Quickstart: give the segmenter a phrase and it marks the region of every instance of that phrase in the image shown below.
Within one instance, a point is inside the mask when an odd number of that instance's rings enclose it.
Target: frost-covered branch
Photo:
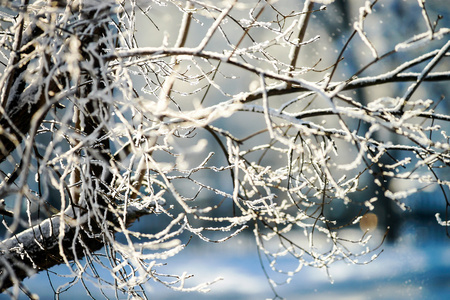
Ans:
[[[80,230],[80,228],[89,227],[91,222],[89,215],[79,208],[69,206],[65,212],[51,217],[40,223],[5,240],[0,243],[0,292],[12,286],[18,286],[22,280],[43,270],[47,270],[56,265],[80,259],[92,252],[98,251],[104,247],[104,242],[100,232],[94,233]],[[136,219],[154,211],[159,204],[151,203],[141,203],[141,201],[136,201],[125,207],[128,223],[122,224],[125,228],[130,226]],[[118,215],[111,220],[105,220],[112,235],[117,230],[124,231],[119,222],[122,216]]]
[[[423,4],[414,18],[425,18],[427,29],[393,37],[392,28],[409,29],[400,17],[385,23],[387,4],[378,9],[379,1],[366,2],[362,8],[345,12],[345,20],[357,19],[352,28],[340,21],[336,1],[305,1],[294,7],[287,1],[99,1],[101,0],[2,2],[14,16],[0,13],[1,96],[0,121],[0,213],[3,217],[0,265],[0,280],[3,291],[18,299],[21,290],[31,295],[22,279],[61,263],[67,270],[67,284],[54,289],[58,295],[74,286],[83,286],[89,294],[96,287],[107,296],[109,288],[118,297],[145,298],[155,283],[177,291],[207,291],[215,281],[190,285],[191,274],[166,274],[167,258],[183,254],[184,247],[225,242],[239,235],[253,239],[269,282],[273,284],[271,274],[284,275],[287,282],[305,266],[329,270],[336,261],[365,264],[375,259],[391,224],[385,210],[393,203],[406,211],[411,196],[436,186],[447,210],[450,206],[448,199],[450,155],[449,114],[444,106],[450,75],[446,64],[449,57],[448,28],[437,22],[431,24],[433,13]],[[364,224],[369,217],[378,221],[374,227]],[[280,259],[290,259],[290,264],[279,265]],[[438,218],[438,224],[447,225],[448,221]],[[406,2],[397,5],[419,5]]]

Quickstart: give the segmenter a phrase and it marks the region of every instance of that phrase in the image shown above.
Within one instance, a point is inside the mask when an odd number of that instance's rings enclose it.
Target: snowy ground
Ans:
[[[304,268],[288,285],[280,286],[277,290],[280,296],[290,299],[384,299],[450,299],[450,249],[448,245],[434,243],[421,247],[401,244],[394,246],[385,246],[384,251],[377,260],[367,265],[351,265],[336,263],[330,270],[334,282],[332,285],[324,271],[311,268]],[[255,253],[236,257],[231,250],[226,254],[208,253],[194,254],[188,260],[184,261],[183,266],[190,270],[195,270],[198,275],[198,280],[210,280],[221,275],[225,280],[216,283],[209,294],[186,294],[182,299],[259,299],[272,298],[273,294],[265,278]],[[176,294],[158,289],[158,299],[176,299]]]
[[[332,284],[324,271],[311,268],[303,268],[290,283],[276,288],[279,295],[288,299],[344,299],[348,300],[359,299],[450,299],[450,249],[449,242],[445,236],[439,242],[435,241],[417,243],[410,239],[406,238],[394,245],[387,244],[383,246],[384,251],[377,260],[367,265],[350,265],[342,263],[335,263],[330,270],[334,283]],[[193,299],[197,300],[208,299],[266,299],[274,296],[268,284],[260,265],[254,246],[244,239],[239,237],[225,244],[188,247],[183,254],[172,258],[164,271],[182,274],[185,270],[195,275],[189,282],[193,284],[213,280],[218,277],[225,278],[211,286],[211,292],[204,294],[194,292],[181,294],[154,283],[148,296],[154,299]],[[44,273],[26,282],[28,286],[43,299],[53,299],[53,292]],[[61,299],[89,299],[82,287],[78,286],[61,295]],[[93,293],[94,298],[101,299],[100,294]],[[0,299],[9,299],[4,295],[0,295]],[[54,285],[63,283],[53,280]]]

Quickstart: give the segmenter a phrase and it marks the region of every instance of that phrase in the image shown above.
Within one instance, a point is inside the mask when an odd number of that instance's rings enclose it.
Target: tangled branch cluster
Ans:
[[[188,275],[167,275],[158,271],[164,260],[181,252],[192,235],[207,242],[222,242],[250,228],[262,255],[268,259],[272,269],[291,277],[304,266],[327,268],[336,260],[354,262],[372,252],[367,231],[349,239],[341,229],[359,223],[365,213],[375,208],[381,196],[390,198],[404,208],[404,199],[410,194],[431,186],[441,187],[443,200],[449,206],[446,194],[450,181],[445,175],[450,162],[448,137],[445,132],[450,116],[435,112],[440,99],[424,99],[416,94],[425,83],[448,80],[449,29],[430,19],[424,0],[419,2],[419,12],[427,27],[424,31],[393,45],[382,55],[365,23],[381,17],[374,12],[378,1],[368,2],[360,9],[351,34],[337,53],[322,51],[317,58],[306,60],[303,55],[325,40],[311,25],[313,19],[329,13],[324,1],[309,1],[287,8],[284,1],[102,1],[3,1],[1,45],[4,66],[1,79],[0,140],[1,177],[0,194],[3,199],[5,237],[0,249],[0,280],[2,289],[13,287],[10,293],[17,296],[19,287],[31,294],[20,281],[31,274],[58,264],[67,264],[71,282],[54,290],[58,294],[78,282],[92,281],[103,287],[110,286],[131,296],[145,296],[146,284],[154,280],[176,290],[206,290],[210,283],[193,287],[184,284]],[[339,75],[353,43],[372,56],[350,74]],[[404,89],[395,95],[383,87],[376,99],[360,98],[371,86],[404,81]],[[358,208],[352,217],[344,221],[331,218],[328,210],[337,202]],[[297,263],[292,270],[279,269],[277,259],[290,255]],[[368,197],[363,191],[374,182],[381,193]],[[404,60],[392,67],[384,62],[397,56]],[[396,191],[384,183],[389,180],[396,180]],[[98,276],[99,268],[107,270],[109,278]],[[416,189],[412,190],[403,182],[414,182]]]

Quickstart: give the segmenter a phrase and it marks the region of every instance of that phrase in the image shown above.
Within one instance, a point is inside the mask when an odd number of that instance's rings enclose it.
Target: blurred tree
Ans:
[[[261,257],[267,257],[270,268],[291,277],[304,266],[328,269],[334,261],[374,260],[387,231],[378,221],[388,210],[380,199],[388,199],[405,211],[405,201],[412,194],[438,186],[445,210],[445,221],[437,214],[437,222],[447,228],[449,147],[448,132],[449,114],[435,112],[445,95],[435,95],[428,86],[448,92],[449,28],[445,27],[445,4],[439,14],[431,13],[426,2],[366,1],[361,8],[334,0],[278,1],[99,1],[2,1],[1,42],[2,63],[0,121],[0,188],[3,240],[0,245],[0,290],[17,298],[21,290],[32,298],[34,294],[21,281],[33,274],[63,263],[69,269],[68,284],[54,290],[58,294],[78,282],[93,281],[104,291],[108,287],[129,297],[143,297],[152,280],[177,290],[206,290],[212,282],[193,287],[185,286],[188,275],[169,275],[159,272],[162,261],[181,252],[194,236],[206,242],[223,242],[251,227]],[[382,38],[394,26],[408,26],[408,19],[395,19],[393,3],[414,13],[410,17],[421,22],[410,35]],[[298,264],[291,270],[280,269],[276,260],[288,255]],[[336,27],[329,40],[327,30],[317,20]],[[336,219],[331,211],[339,207],[347,211]],[[370,241],[376,226],[381,232],[378,241]],[[362,231],[345,231],[359,225]]]

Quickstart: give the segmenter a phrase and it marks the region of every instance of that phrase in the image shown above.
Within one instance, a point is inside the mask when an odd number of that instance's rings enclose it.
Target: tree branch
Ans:
[[[88,253],[92,253],[99,250],[105,246],[103,234],[91,232],[89,223],[98,221],[90,219],[84,209],[69,206],[63,214],[57,214],[30,228],[1,242],[0,243],[0,292],[14,285],[18,284],[24,279],[36,273],[74,259],[81,259]],[[135,201],[128,204],[126,208],[127,222],[124,226],[129,227],[138,217],[152,213],[159,203],[139,201]],[[122,229],[118,221],[124,217],[115,214],[113,219],[108,221],[110,230],[113,235],[116,229]]]

